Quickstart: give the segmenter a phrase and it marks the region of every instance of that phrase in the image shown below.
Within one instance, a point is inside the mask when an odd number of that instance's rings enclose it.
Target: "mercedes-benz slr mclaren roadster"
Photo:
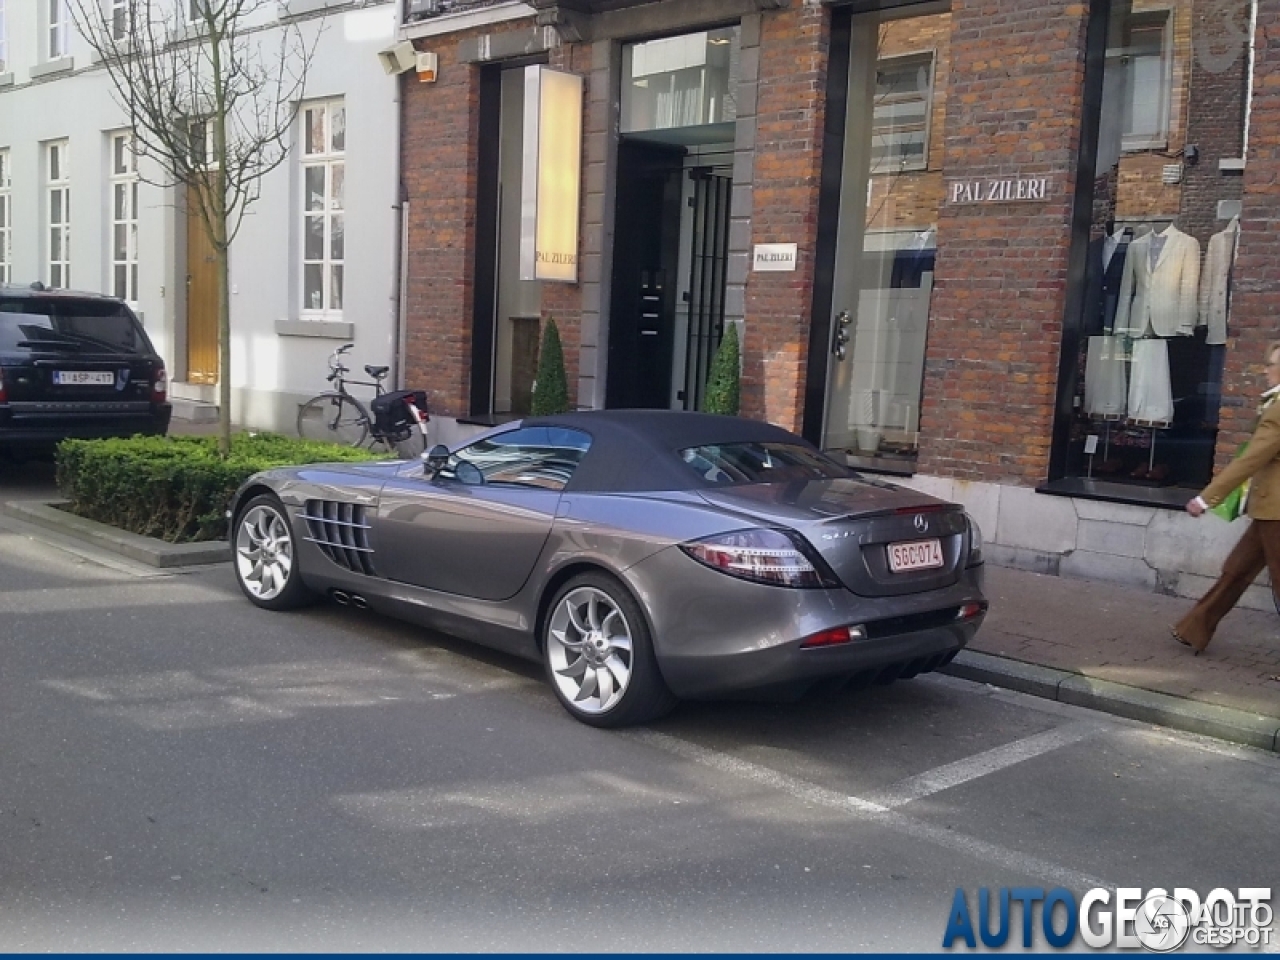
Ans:
[[[543,662],[551,687],[570,714],[588,724],[612,727],[652,720],[682,698],[797,696],[817,684],[829,688],[906,678],[944,666],[971,639],[985,615],[980,532],[959,506],[850,471],[784,429],[746,419],[666,411],[601,411],[531,418],[497,428],[450,452],[439,446],[421,461],[302,466],[259,473],[238,490],[230,508],[230,537],[237,580],[246,596],[259,607],[280,611],[326,593],[342,603],[378,611]]]

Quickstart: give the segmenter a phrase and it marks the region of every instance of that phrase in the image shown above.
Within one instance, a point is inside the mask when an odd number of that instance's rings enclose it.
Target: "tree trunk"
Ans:
[[[219,415],[218,446],[220,454],[225,458],[230,454],[231,432],[231,377],[229,251],[224,241],[216,247],[219,296],[218,313],[219,383]]]

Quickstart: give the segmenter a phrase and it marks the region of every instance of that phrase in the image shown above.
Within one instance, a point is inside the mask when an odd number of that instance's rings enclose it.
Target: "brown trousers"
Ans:
[[[1225,561],[1219,579],[1209,591],[1175,627],[1176,632],[1198,650],[1206,648],[1223,617],[1230,611],[1264,568],[1269,570],[1273,584],[1280,589],[1280,521],[1251,520],[1240,539]]]

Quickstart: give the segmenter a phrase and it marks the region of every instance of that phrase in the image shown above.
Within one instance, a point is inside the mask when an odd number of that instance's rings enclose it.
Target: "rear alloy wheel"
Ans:
[[[274,495],[265,494],[253,498],[238,514],[233,535],[234,566],[238,584],[251,602],[266,609],[282,610],[300,606],[314,597],[303,584],[296,561],[295,541],[284,507]]]
[[[623,586],[608,575],[592,573],[573,578],[557,593],[545,622],[543,641],[545,667],[552,686],[563,706],[578,720],[597,727],[617,727],[645,722],[668,712],[676,703],[659,672],[646,621],[637,603]]]

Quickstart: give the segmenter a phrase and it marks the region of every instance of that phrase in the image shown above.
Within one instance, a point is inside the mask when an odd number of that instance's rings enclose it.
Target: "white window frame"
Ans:
[[[305,103],[299,111],[301,148],[299,152],[300,159],[299,244],[299,282],[301,314],[306,319],[338,318],[342,316],[346,288],[345,265],[345,100],[338,99]],[[309,174],[313,170],[323,170],[323,192],[318,206],[314,205],[307,189]],[[321,224],[321,257],[308,256],[307,240],[316,220]],[[319,149],[308,138],[314,116],[323,117],[323,143]],[[341,224],[342,246],[335,257],[334,224]],[[342,139],[337,144],[334,117],[341,115]],[[342,184],[342,195],[335,198],[335,178]],[[313,278],[319,269],[320,285],[317,292]],[[314,292],[319,293],[319,306],[314,305]]]
[[[12,215],[11,192],[11,169],[10,150],[0,148],[0,284],[12,283]]]
[[[132,16],[133,0],[105,0],[108,4],[108,22],[110,26],[110,35],[112,40],[117,43],[127,40],[130,34],[132,25],[130,21]]]
[[[46,48],[47,60],[56,60],[69,55],[70,23],[70,14],[67,0],[43,0],[46,17],[47,35],[48,44]]]
[[[0,0],[0,74],[7,72],[6,66],[8,59],[8,42],[7,19],[6,0]]]
[[[69,140],[49,141],[44,145],[45,203],[45,267],[46,283],[52,288],[68,288],[71,283],[71,192],[69,158]],[[54,220],[55,197],[60,211],[61,220]],[[61,253],[61,258],[55,259],[55,246]]]
[[[928,84],[924,91],[919,93],[875,95],[873,105],[871,174],[893,174],[928,170],[929,164],[933,108],[937,77],[937,60],[936,51],[928,50],[880,58],[877,62],[877,75],[881,71],[916,64],[926,64],[929,74]],[[923,149],[921,157],[908,159],[906,155],[891,150],[883,157],[874,157],[875,148],[882,140],[888,148],[897,142],[896,137],[911,131],[903,130],[894,130],[887,134],[875,132],[875,112],[879,109],[922,100],[924,106]]]
[[[1134,26],[1151,28],[1161,19],[1160,91],[1158,130],[1147,133],[1134,133],[1128,130],[1121,130],[1121,149],[1128,152],[1151,150],[1162,150],[1167,149],[1172,118],[1174,49],[1173,44],[1174,13],[1173,9],[1156,9],[1132,12],[1130,22],[1125,25],[1127,44]],[[1133,48],[1127,45],[1118,50],[1110,51],[1108,55],[1120,58],[1127,75],[1134,57]],[[1125,97],[1131,97],[1133,92],[1126,81]],[[1122,110],[1128,110],[1128,102],[1121,105]]]
[[[110,234],[108,243],[109,263],[109,289],[112,295],[136,306],[138,299],[138,209],[139,181],[133,134],[129,131],[118,131],[109,135],[109,168],[108,187],[110,210]]]

